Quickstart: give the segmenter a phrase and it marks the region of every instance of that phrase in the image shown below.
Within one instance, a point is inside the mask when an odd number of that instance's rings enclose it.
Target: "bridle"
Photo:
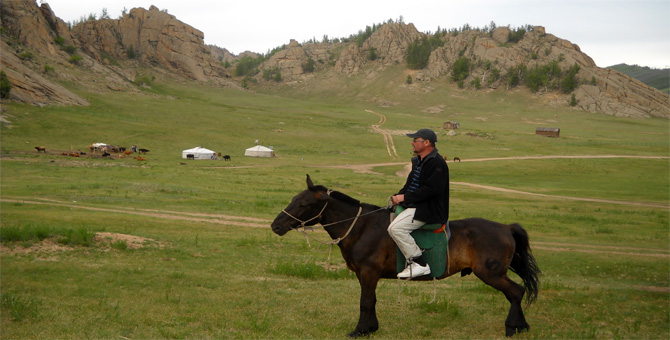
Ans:
[[[356,223],[358,219],[361,215],[362,210],[362,206],[359,205],[357,215],[352,218],[345,219],[341,221],[320,225],[324,228],[333,225],[338,224],[345,221],[353,219],[353,221],[345,234],[341,237],[334,239],[327,244],[333,245],[337,245],[341,241],[348,236]],[[304,233],[309,245],[309,241],[305,232],[306,224],[316,219],[321,219],[323,213],[328,205],[327,201],[320,212],[315,216],[307,220],[303,221],[289,213],[285,209],[281,209],[283,213],[300,223],[300,226],[291,229],[296,229],[302,228],[303,235]],[[330,190],[326,192],[329,196],[334,191]]]
[[[317,215],[310,219],[303,221],[287,212],[285,209],[282,209],[283,214],[284,213],[295,220],[300,223],[300,227],[296,227],[292,229],[303,228],[303,230],[306,226],[306,224],[318,218],[319,220],[322,216],[322,214],[325,210],[328,204],[328,202],[326,202],[326,203],[322,209]]]

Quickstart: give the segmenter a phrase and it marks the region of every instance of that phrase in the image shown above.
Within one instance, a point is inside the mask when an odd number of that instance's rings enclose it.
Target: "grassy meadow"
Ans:
[[[336,94],[297,86],[279,91],[259,88],[251,91],[158,81],[140,93],[91,93],[82,88],[73,88],[92,103],[87,107],[39,107],[7,103],[0,138],[0,229],[3,241],[0,256],[0,332],[5,339],[102,338],[242,338],[246,339],[345,338],[358,322],[359,287],[355,276],[346,269],[337,249],[328,261],[328,248],[313,240],[327,240],[324,232],[313,232],[311,248],[296,231],[280,237],[270,232],[269,223],[305,185],[305,174],[310,174],[314,182],[380,206],[405,183],[401,173],[412,154],[405,132],[428,126],[438,132],[438,150],[450,158],[461,157],[462,163],[450,162],[452,219],[478,216],[506,223],[520,222],[528,232],[542,273],[539,298],[525,313],[532,330],[518,338],[636,338],[667,339],[670,335],[670,125],[667,119],[617,118],[543,104],[543,98],[521,91],[464,92],[450,87],[392,86],[392,73],[381,75],[379,85],[365,85],[366,77],[346,79]],[[504,296],[472,276],[454,276],[437,283],[437,302],[429,304],[434,287],[429,283],[382,281],[377,289],[377,308],[381,328],[372,339],[499,338],[504,336],[504,322],[509,305]],[[89,154],[78,158],[61,155],[73,151],[88,151],[86,146],[98,142],[149,149],[146,161]],[[232,161],[185,161],[180,152],[198,145],[231,156]],[[123,234],[143,239],[138,248],[114,240],[90,241],[94,233]],[[275,149],[275,159],[244,157],[244,150],[256,142]],[[387,117],[381,128],[390,133],[398,155],[389,155],[383,136],[371,128],[381,120],[367,109]],[[561,127],[561,138],[536,137],[535,127]],[[449,119],[462,124],[453,137],[440,127]],[[514,190],[509,192],[478,187],[469,184]],[[34,146],[45,146],[48,153],[37,153]],[[441,107],[441,114],[426,108]]]

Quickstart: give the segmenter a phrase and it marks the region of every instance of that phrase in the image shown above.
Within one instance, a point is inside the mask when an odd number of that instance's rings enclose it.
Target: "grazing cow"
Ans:
[[[129,155],[133,153],[133,151],[127,150],[123,152],[125,155]]]
[[[139,161],[146,161],[146,159],[147,158],[138,156],[134,158],[137,159]]]
[[[139,153],[145,154],[151,150],[145,149],[139,149]]]
[[[223,157],[224,161],[230,161],[231,159],[232,158],[228,155],[224,155]]]
[[[103,151],[102,157],[107,157],[111,156],[110,153],[109,153],[105,151],[104,153]]]
[[[194,154],[187,154],[187,160],[194,160],[195,158],[194,159]]]
[[[456,157],[452,160],[455,162],[459,162],[462,160],[458,157]]]
[[[68,156],[75,157],[80,157],[79,153],[75,153],[73,152],[68,154],[70,155]]]
[[[89,145],[88,147],[90,151],[90,152],[94,152],[96,149],[97,148],[92,145]]]
[[[36,146],[35,148],[39,154],[39,152],[43,152],[46,153],[46,151],[45,147],[41,146]]]

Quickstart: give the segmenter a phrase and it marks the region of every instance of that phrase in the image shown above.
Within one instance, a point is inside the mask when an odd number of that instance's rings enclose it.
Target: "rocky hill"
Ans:
[[[435,86],[458,86],[468,91],[491,89],[505,90],[524,85],[531,91],[550,99],[548,105],[571,105],[586,111],[626,117],[670,117],[669,96],[615,70],[599,68],[577,45],[549,34],[540,26],[514,30],[507,27],[444,31],[428,34],[420,32],[411,24],[388,22],[346,39],[317,43],[300,43],[293,41],[265,56],[250,52],[236,57],[223,48],[205,45],[203,33],[153,6],[149,9],[134,8],[120,18],[85,21],[70,28],[45,3],[38,7],[35,0],[15,0],[0,2],[0,17],[2,29],[1,60],[0,67],[12,84],[11,100],[39,104],[87,105],[86,101],[58,83],[75,82],[90,91],[137,91],[137,78],[149,74],[210,84],[214,86],[242,86],[251,78],[258,84],[275,87],[301,85],[316,88],[333,79],[343,79],[363,74],[374,77],[370,70],[382,70],[405,65],[408,81]],[[233,76],[243,55],[248,60],[255,60],[254,70],[241,77]],[[409,67],[407,62],[417,54],[420,62]]]

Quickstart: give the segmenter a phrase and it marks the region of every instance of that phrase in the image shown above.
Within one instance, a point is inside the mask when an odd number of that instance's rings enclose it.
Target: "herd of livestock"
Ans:
[[[88,146],[89,151],[93,155],[99,155],[105,158],[112,158],[114,153],[119,158],[124,158],[136,153],[139,154],[146,155],[150,150],[143,148],[138,149],[137,145],[132,145],[130,149],[123,147],[101,143],[95,143]],[[62,152],[61,155],[66,156],[77,157],[86,156],[87,152],[77,151],[72,151],[68,152]],[[36,146],[35,148],[38,153],[42,152],[46,154],[47,152],[46,147],[42,146]],[[133,158],[142,161],[146,161],[146,157],[136,156]]]

